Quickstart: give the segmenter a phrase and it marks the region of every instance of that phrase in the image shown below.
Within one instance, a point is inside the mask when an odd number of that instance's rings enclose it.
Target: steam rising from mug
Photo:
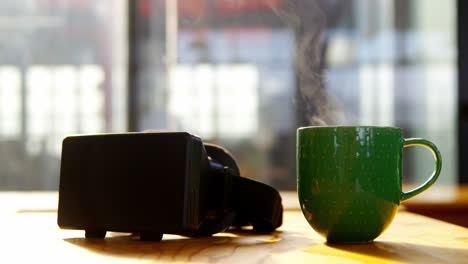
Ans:
[[[270,7],[284,22],[295,33],[296,49],[296,67],[300,98],[301,102],[295,102],[304,105],[304,109],[307,115],[308,125],[324,126],[327,125],[339,125],[348,124],[347,120],[352,119],[346,116],[338,99],[325,91],[324,87],[323,72],[324,66],[323,32],[326,26],[326,16],[322,9],[316,0],[290,0],[285,2],[282,8],[278,8],[272,5]]]

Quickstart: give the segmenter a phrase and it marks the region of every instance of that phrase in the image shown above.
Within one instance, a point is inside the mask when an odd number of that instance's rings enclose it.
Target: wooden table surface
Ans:
[[[403,203],[405,207],[408,211],[453,223],[466,227],[468,227],[468,185],[440,185],[431,187],[428,191],[424,192],[417,196]],[[406,186],[407,191],[416,186]]]
[[[468,229],[466,228],[400,210],[394,221],[387,231],[373,243],[349,245],[334,245],[325,243],[325,240],[311,229],[299,210],[295,209],[286,209],[284,216],[284,224],[277,232],[265,235],[256,235],[246,231],[235,233],[221,233],[212,237],[192,239],[173,235],[165,235],[161,242],[143,242],[128,234],[112,233],[104,240],[85,240],[83,231],[60,230],[56,223],[57,193],[11,193],[0,193],[0,227],[1,231],[0,242],[0,263],[7,263],[137,263],[184,262],[210,263],[351,263],[468,263]],[[291,197],[285,197],[286,202]]]

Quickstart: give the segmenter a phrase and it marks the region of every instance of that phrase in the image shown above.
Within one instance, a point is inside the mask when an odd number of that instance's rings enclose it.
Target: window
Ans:
[[[404,137],[424,137],[438,144],[444,158],[444,168],[438,184],[457,183],[457,166],[456,111],[457,107],[456,28],[456,1],[418,0],[347,0],[329,1],[289,0],[265,1],[261,0],[241,1],[221,0],[175,1],[151,1],[141,0],[133,2],[132,9],[135,18],[131,24],[135,32],[135,58],[140,64],[135,76],[138,84],[135,93],[137,112],[135,130],[153,129],[186,130],[198,134],[206,141],[219,143],[230,149],[237,158],[244,176],[264,181],[282,189],[295,189],[295,131],[297,127],[309,125],[387,125],[403,127]],[[404,151],[404,183],[421,183],[429,176],[433,165],[430,154],[423,149],[409,148]]]
[[[235,155],[244,176],[265,182],[281,189],[294,189],[296,185],[295,166],[296,127],[311,125],[389,125],[403,127],[404,137],[424,137],[438,144],[444,159],[444,168],[438,184],[456,183],[458,178],[457,121],[457,90],[456,1],[419,0],[179,0],[116,0],[19,0],[0,2],[0,189],[57,189],[62,138],[69,134],[138,131],[149,129],[183,130],[198,134],[204,141],[222,144]],[[416,147],[404,150],[404,182],[421,183],[431,173],[433,164],[429,153]]]
[[[126,130],[125,76],[126,72],[126,6],[124,1],[88,1],[66,0],[32,1],[20,0],[0,2],[0,178],[0,189],[57,189],[60,163],[61,143],[64,137],[71,134],[86,133],[96,133]]]

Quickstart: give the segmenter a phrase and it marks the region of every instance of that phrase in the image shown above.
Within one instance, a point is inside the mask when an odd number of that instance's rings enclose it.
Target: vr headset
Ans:
[[[282,224],[283,209],[278,191],[268,185],[239,176],[239,169],[232,155],[224,148],[211,144],[203,144],[199,137],[184,132],[172,132],[168,133],[137,133],[73,136],[65,138],[63,142],[59,191],[58,224],[61,229],[84,229],[86,238],[105,238],[106,231],[139,233],[142,240],[159,241],[163,234],[177,234],[190,237],[205,236],[224,231],[231,227],[253,226],[253,232],[272,232]]]

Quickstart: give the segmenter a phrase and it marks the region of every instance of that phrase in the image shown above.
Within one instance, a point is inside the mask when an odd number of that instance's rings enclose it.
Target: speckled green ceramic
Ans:
[[[358,243],[372,241],[377,237],[389,226],[395,215],[400,202],[410,198],[424,191],[434,183],[439,175],[442,164],[441,156],[436,146],[432,143],[423,139],[403,139],[401,135],[401,129],[396,127],[356,127],[307,127],[299,128],[297,132],[297,177],[299,201],[304,215],[309,223],[315,230],[326,238],[328,242],[343,243]],[[406,193],[401,191],[402,153],[402,148],[418,144],[431,150],[435,158],[435,170],[428,180],[418,188]]]

